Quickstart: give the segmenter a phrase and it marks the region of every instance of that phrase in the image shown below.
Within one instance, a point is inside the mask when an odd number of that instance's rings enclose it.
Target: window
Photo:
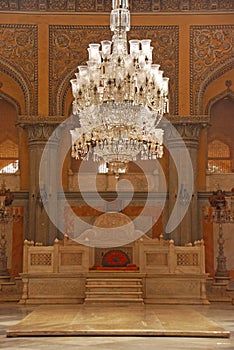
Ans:
[[[0,174],[6,173],[11,174],[16,173],[19,169],[19,161],[17,160],[13,162],[0,169]]]
[[[213,140],[208,146],[208,168],[209,172],[214,173],[229,173],[231,172],[231,168],[230,151],[229,146],[222,142],[218,140]]]
[[[99,162],[98,169],[98,173],[101,174],[107,174],[108,172],[111,173],[115,170],[111,168],[111,165],[109,170],[108,165],[106,162],[102,161],[103,162]],[[120,167],[118,170],[118,173],[120,173],[124,174],[126,172],[126,168],[121,169]]]
[[[12,104],[2,98],[0,100],[0,131],[1,129],[0,138],[0,173],[15,173],[18,169],[19,164],[18,159],[19,159],[18,138],[18,130],[16,126],[16,120],[17,114],[16,110]]]
[[[230,96],[226,96],[213,104],[210,111],[211,117],[211,125],[208,129],[208,141],[207,168],[210,173],[229,173],[233,172],[234,166],[234,140],[233,136],[234,124],[234,101]]]
[[[98,173],[103,174],[104,174],[108,173],[108,169],[107,164],[106,162],[100,162],[98,166]]]

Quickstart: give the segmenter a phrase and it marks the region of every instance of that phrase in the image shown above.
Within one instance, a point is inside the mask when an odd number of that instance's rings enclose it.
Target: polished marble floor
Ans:
[[[63,337],[59,336],[53,337],[30,337],[6,338],[6,331],[20,321],[37,308],[32,306],[23,306],[12,303],[2,303],[0,306],[0,349],[6,349],[51,350],[69,350],[73,349],[84,350],[118,350],[122,349],[127,350],[160,350],[165,349],[172,350],[196,350],[200,349],[207,350],[223,349],[234,350],[234,306],[229,303],[212,303],[211,305],[197,306],[193,306],[193,310],[199,313],[231,333],[231,338],[212,338],[190,337],[170,337],[116,336],[70,336]],[[171,305],[165,305],[165,312],[171,309]]]

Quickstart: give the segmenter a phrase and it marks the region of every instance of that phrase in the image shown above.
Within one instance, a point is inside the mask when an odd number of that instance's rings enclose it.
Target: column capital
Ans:
[[[166,125],[165,133],[167,140],[170,144],[174,144],[178,146],[182,140],[188,146],[193,147],[197,147],[200,134],[201,130],[209,126],[210,118],[208,115],[191,115],[189,116],[168,116],[167,119],[170,123]],[[177,131],[182,139],[180,141],[177,133]]]
[[[19,117],[18,115],[18,120],[17,125],[22,128],[28,131],[28,136],[29,146],[32,145],[38,144],[45,145],[45,144],[51,136],[54,131],[58,125],[59,126],[64,120],[64,116],[55,116],[51,117],[45,116],[28,116],[20,115]],[[59,139],[59,133],[55,133],[54,137],[53,142],[57,142]]]

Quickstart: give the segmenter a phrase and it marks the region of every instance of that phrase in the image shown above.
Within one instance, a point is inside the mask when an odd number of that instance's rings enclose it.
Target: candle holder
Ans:
[[[0,190],[0,276],[9,276],[9,273],[7,269],[7,260],[6,249],[7,241],[6,237],[7,227],[10,222],[18,221],[20,219],[20,215],[16,214],[13,209],[13,208],[9,206],[11,205],[14,199],[14,195],[10,191],[10,189],[6,189],[6,185],[4,179],[3,181]]]
[[[218,237],[217,241],[218,245],[218,255],[216,259],[217,263],[217,267],[215,273],[215,279],[217,283],[224,283],[228,284],[230,277],[229,273],[227,269],[227,259],[224,253],[224,245],[225,241],[223,233],[223,223],[234,223],[234,187],[231,191],[231,195],[226,194],[225,192],[219,189],[215,192],[209,197],[210,207],[206,207],[204,216],[206,221],[218,224]]]

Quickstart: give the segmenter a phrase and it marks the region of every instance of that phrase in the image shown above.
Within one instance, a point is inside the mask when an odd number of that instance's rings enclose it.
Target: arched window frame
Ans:
[[[229,145],[219,139],[213,139],[208,145],[208,171],[211,173],[230,173],[231,171],[231,153]],[[223,147],[223,153],[219,154],[215,149],[217,148],[218,143],[220,148]],[[212,148],[212,144],[214,145],[213,150]],[[213,151],[213,154],[210,153]]]

